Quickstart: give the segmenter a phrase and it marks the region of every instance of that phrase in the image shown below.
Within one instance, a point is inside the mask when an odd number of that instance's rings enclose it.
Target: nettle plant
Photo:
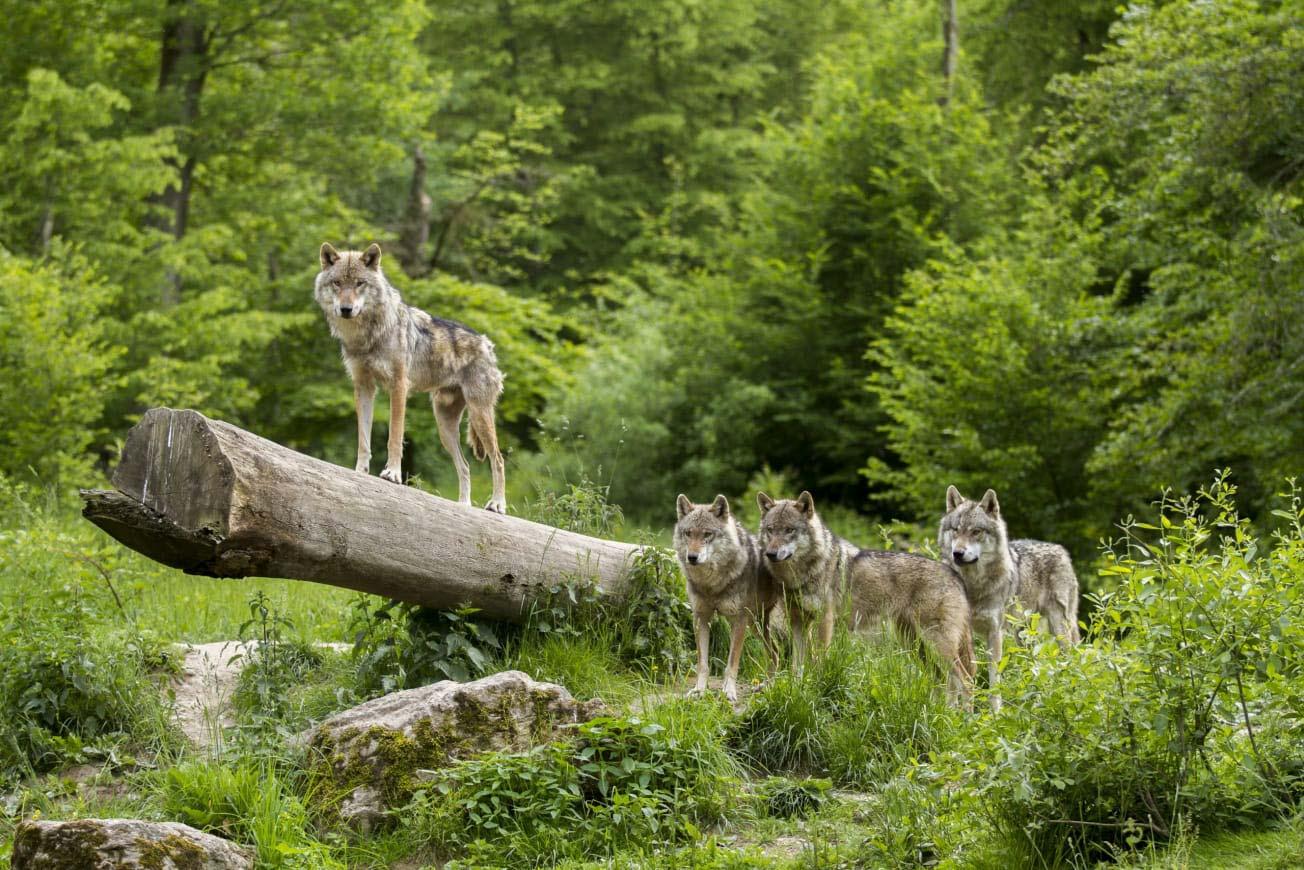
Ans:
[[[1118,585],[1098,597],[1089,643],[1065,652],[1049,640],[1012,651],[1005,670],[1006,713],[978,730],[977,749],[988,761],[971,774],[996,827],[1040,860],[1107,857],[1145,842],[1169,840],[1187,823],[1205,830],[1286,814],[1304,795],[1304,726],[1299,717],[1304,648],[1304,508],[1293,480],[1276,515],[1282,527],[1266,540],[1236,511],[1234,487],[1225,471],[1195,496],[1163,496],[1156,523],[1125,521],[1122,537],[1107,548],[1102,573]]]
[[[350,626],[354,634],[353,655],[358,667],[357,681],[360,693],[375,695],[423,685],[444,679],[464,682],[484,675],[502,650],[502,642],[495,624],[475,617],[477,608],[465,607],[454,610],[436,610],[393,600],[374,607],[370,596],[359,596],[355,603]]]

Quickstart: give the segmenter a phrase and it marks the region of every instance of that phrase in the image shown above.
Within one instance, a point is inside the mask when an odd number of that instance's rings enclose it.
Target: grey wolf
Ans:
[[[1000,699],[995,690],[999,679],[998,665],[1003,653],[1004,623],[1015,599],[1040,614],[1061,644],[1076,644],[1079,640],[1077,622],[1078,584],[1068,552],[1057,544],[1028,540],[1010,541],[995,490],[988,489],[980,501],[967,500],[953,485],[946,492],[946,511],[939,525],[938,544],[941,560],[955,568],[962,579],[970,602],[975,631],[986,638],[989,658],[988,668],[992,708],[999,711]]]
[[[687,582],[687,592],[692,608],[698,658],[696,684],[692,694],[706,693],[709,670],[709,642],[711,621],[718,612],[730,625],[730,645],[722,690],[729,702],[737,701],[737,677],[748,622],[759,623],[762,640],[769,658],[769,671],[772,676],[778,665],[778,652],[770,633],[770,618],[779,601],[779,590],[762,559],[759,546],[750,533],[737,522],[724,495],[718,495],[710,505],[695,505],[681,493],[677,499],[677,522],[674,529],[674,546]]]
[[[459,479],[459,502],[471,504],[470,470],[458,443],[463,412],[468,414],[468,441],[476,458],[490,461],[494,493],[485,508],[502,514],[506,511],[504,462],[498,446],[494,416],[503,381],[491,340],[467,326],[432,315],[404,303],[399,292],[387,281],[381,269],[381,248],[373,243],[365,252],[339,252],[327,243],[320,248],[321,270],[315,281],[315,299],[324,311],[331,333],[340,340],[344,362],[353,382],[358,426],[357,471],[368,473],[374,398],[377,385],[389,390],[391,411],[387,459],[381,478],[400,484],[406,402],[409,392],[430,392],[441,442],[452,458]]]
[[[793,639],[794,670],[800,672],[806,656],[806,626],[818,625],[820,648],[827,648],[839,613],[845,611],[852,630],[873,631],[889,623],[906,636],[922,639],[935,650],[947,671],[947,695],[951,703],[968,707],[974,670],[969,607],[960,578],[951,569],[933,560],[909,554],[861,549],[835,535],[817,515],[811,494],[803,491],[797,499],[776,501],[764,493],[756,495],[761,512],[760,542],[771,571],[782,590]]]

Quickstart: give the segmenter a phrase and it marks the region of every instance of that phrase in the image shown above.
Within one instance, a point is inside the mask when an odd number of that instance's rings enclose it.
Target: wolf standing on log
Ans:
[[[357,471],[368,473],[374,398],[377,385],[389,389],[391,412],[386,466],[379,476],[389,481],[402,484],[401,468],[406,400],[409,392],[430,392],[441,443],[451,456],[458,476],[460,503],[471,504],[470,468],[458,444],[463,413],[469,413],[468,440],[477,459],[490,461],[494,493],[485,508],[500,513],[506,513],[504,461],[496,437],[495,406],[502,391],[503,379],[491,340],[461,323],[432,316],[403,302],[399,292],[389,284],[380,268],[381,250],[376,243],[363,252],[339,252],[327,243],[320,248],[321,270],[315,281],[315,298],[325,313],[332,334],[340,340],[344,362],[354,384],[358,429]]]
[[[987,639],[992,710],[1000,710],[1000,698],[996,691],[1006,615],[1016,597],[1026,607],[1040,613],[1062,645],[1078,643],[1077,611],[1079,587],[1069,554],[1061,545],[1033,540],[1010,540],[995,491],[988,489],[980,501],[967,500],[953,485],[946,490],[946,513],[940,522],[938,538],[939,555],[943,562],[954,567],[963,580],[972,611],[973,628]]]

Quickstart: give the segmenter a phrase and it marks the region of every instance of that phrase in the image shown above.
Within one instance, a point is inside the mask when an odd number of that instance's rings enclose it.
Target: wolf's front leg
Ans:
[[[789,607],[788,612],[789,629],[792,641],[792,670],[795,676],[801,678],[805,664],[807,641],[806,632],[807,628],[804,614],[799,607]]]
[[[371,433],[373,418],[375,387],[373,383],[354,380],[355,404],[358,426],[357,455],[355,470],[365,474],[369,472]]]
[[[748,621],[748,614],[740,608],[740,612],[732,619],[729,655],[726,667],[723,686],[723,692],[726,698],[733,704],[737,701],[737,675],[740,668],[740,662],[745,639],[745,634]]]
[[[401,466],[402,462],[405,413],[408,385],[405,370],[395,374],[390,393],[390,423],[388,439],[386,465],[380,476],[384,479],[399,484],[403,482]]]
[[[688,694],[695,696],[705,694],[708,688],[709,663],[710,630],[712,614],[695,610],[693,616],[698,657],[695,688]]]
[[[993,713],[999,713],[1001,708],[1001,698],[999,692],[1000,671],[999,667],[1003,654],[1003,630],[1001,624],[1001,620],[997,619],[988,634],[988,645],[989,699],[991,708]]]

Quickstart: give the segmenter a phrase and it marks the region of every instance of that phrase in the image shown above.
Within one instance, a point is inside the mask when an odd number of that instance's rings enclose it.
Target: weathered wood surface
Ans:
[[[592,577],[604,591],[619,598],[625,591],[628,569],[640,547],[585,536],[467,506],[315,459],[193,410],[151,409],[129,435],[112,482],[117,491],[83,490],[84,516],[128,547],[188,573],[224,578],[259,576],[307,580],[354,589],[432,607],[453,607],[469,603],[495,618],[519,620],[546,589],[567,577]]]

